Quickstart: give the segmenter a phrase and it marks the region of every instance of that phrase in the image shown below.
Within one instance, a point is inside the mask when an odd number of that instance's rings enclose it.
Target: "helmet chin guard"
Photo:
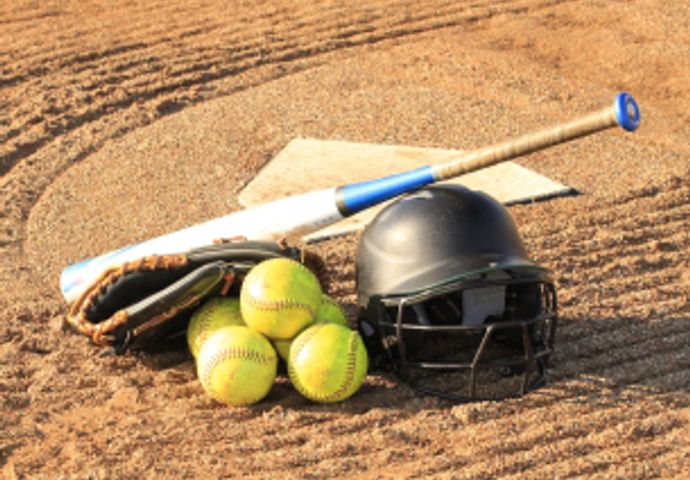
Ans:
[[[504,398],[524,394],[544,383],[549,356],[553,352],[557,315],[556,292],[550,272],[528,259],[512,217],[501,204],[486,194],[451,185],[428,187],[391,204],[378,215],[362,234],[357,255],[357,282],[360,328],[374,363],[392,365],[400,378],[420,392],[455,401]]]

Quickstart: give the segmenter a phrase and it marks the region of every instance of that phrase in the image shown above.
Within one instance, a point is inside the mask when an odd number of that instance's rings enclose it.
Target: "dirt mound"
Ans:
[[[355,7],[339,2],[292,1],[284,2],[165,2],[149,0],[118,5],[100,0],[20,1],[0,6],[0,280],[0,467],[7,478],[275,477],[516,478],[570,477],[683,478],[690,473],[690,264],[689,73],[690,15],[684,1],[599,2],[516,0],[467,2],[380,0]],[[634,136],[614,130],[526,157],[522,164],[576,187],[582,195],[511,208],[532,257],[556,272],[561,318],[557,334],[557,351],[548,385],[521,399],[456,405],[420,396],[384,374],[370,375],[356,397],[337,405],[315,405],[300,397],[283,377],[263,402],[250,408],[225,408],[208,399],[197,382],[190,355],[182,352],[104,357],[82,337],[62,329],[66,308],[57,289],[57,275],[66,263],[239,208],[234,197],[264,162],[295,136],[471,149],[606,105],[623,88],[633,93],[642,107],[642,127]],[[316,246],[326,263],[326,287],[355,320],[354,259],[356,235]]]

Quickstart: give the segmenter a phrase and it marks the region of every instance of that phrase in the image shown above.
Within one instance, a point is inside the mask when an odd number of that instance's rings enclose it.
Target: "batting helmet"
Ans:
[[[499,379],[521,375],[521,384],[514,393],[522,394],[543,382],[548,358],[552,351],[557,317],[556,294],[551,273],[528,258],[514,221],[505,207],[487,194],[452,185],[437,185],[422,189],[393,203],[381,211],[363,232],[357,251],[356,274],[360,329],[374,364],[391,364],[404,380],[420,391],[455,400],[485,398],[477,390],[478,377],[497,371]],[[457,379],[450,381],[447,372],[458,372],[466,375],[457,391]],[[442,375],[427,375],[431,371]]]

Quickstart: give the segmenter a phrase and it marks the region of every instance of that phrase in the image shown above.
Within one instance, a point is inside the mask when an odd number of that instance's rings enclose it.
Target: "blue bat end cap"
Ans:
[[[614,111],[616,119],[619,125],[624,129],[631,132],[636,130],[638,128],[640,121],[640,110],[634,98],[628,92],[621,92],[616,97],[614,103]]]

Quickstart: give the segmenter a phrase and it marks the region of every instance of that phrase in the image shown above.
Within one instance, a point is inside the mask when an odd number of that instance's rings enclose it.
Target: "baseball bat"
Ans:
[[[211,244],[218,239],[240,237],[257,240],[291,237],[313,232],[372,206],[430,184],[452,178],[539,150],[581,137],[618,125],[628,131],[633,131],[638,127],[640,119],[639,107],[630,94],[623,92],[616,96],[613,106],[588,114],[577,119],[534,132],[508,141],[469,152],[443,164],[431,165],[377,179],[305,193],[277,200],[227,215],[67,266],[61,274],[60,283],[62,294],[68,303],[73,302],[106,268],[146,256],[176,253]]]

